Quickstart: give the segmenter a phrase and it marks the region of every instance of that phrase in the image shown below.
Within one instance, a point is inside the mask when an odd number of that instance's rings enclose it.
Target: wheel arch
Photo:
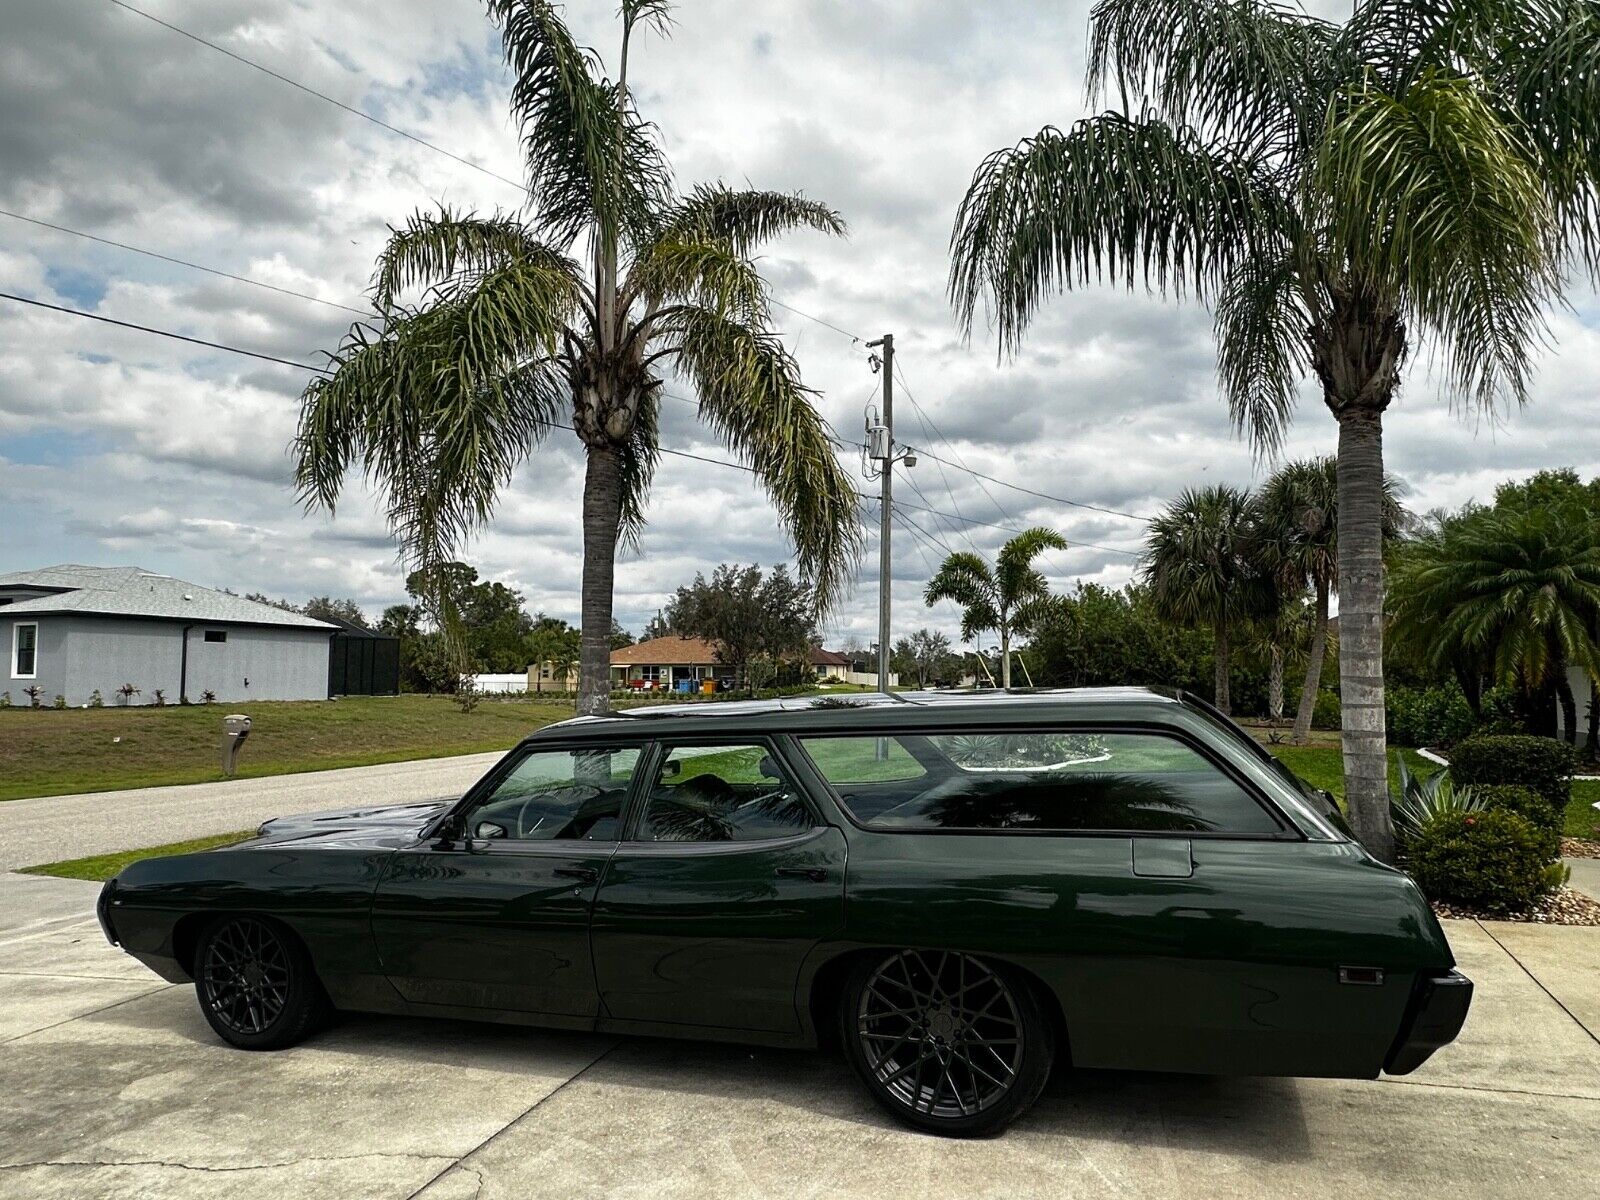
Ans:
[[[942,947],[914,947],[882,945],[843,949],[822,962],[812,975],[808,990],[806,1012],[817,1044],[831,1048],[837,1045],[840,1032],[840,1008],[846,984],[853,971],[863,963],[874,963],[886,956],[907,949],[931,950],[950,949]],[[1059,998],[1035,971],[1016,961],[999,955],[952,950],[1004,967],[1029,987],[1052,1028],[1058,1064],[1071,1064],[1071,1051],[1069,1032]]]

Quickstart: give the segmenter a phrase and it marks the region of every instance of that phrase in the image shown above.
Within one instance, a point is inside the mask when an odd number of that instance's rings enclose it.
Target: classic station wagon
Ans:
[[[868,1090],[891,1114],[918,1128],[950,1134],[995,1132],[1032,1104],[1054,1065],[1207,1073],[1366,1077],[1411,1071],[1458,1033],[1472,994],[1428,905],[1409,878],[1365,854],[1326,795],[1310,790],[1210,706],[1180,693],[1121,689],[666,706],[559,723],[528,737],[457,802],[267,821],[254,839],[225,849],[138,862],[105,886],[99,908],[107,936],[171,981],[194,980],[203,1014],[222,1039],[242,1048],[271,1049],[300,1040],[332,1008],[800,1046],[835,1037]]]

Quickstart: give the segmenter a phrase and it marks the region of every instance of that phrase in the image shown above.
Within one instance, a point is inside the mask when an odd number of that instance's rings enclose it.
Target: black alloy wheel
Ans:
[[[296,1043],[310,1031],[327,1009],[325,996],[300,941],[277,923],[251,915],[218,919],[202,936],[195,958],[196,992],[202,1011],[215,1032],[230,1044],[247,1049],[276,1049]]]
[[[879,1103],[900,1120],[919,1129],[954,1136],[972,1136],[998,1132],[1030,1106],[1044,1086],[1054,1054],[1053,1032],[1026,982],[982,960],[958,952],[904,950],[858,970],[846,992],[845,1043],[855,1069]]]

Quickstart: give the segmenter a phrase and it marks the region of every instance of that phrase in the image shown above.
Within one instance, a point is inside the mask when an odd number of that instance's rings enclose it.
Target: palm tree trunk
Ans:
[[[1382,407],[1350,403],[1339,407],[1338,484],[1338,563],[1340,586],[1340,645],[1341,721],[1346,797],[1353,829],[1369,852],[1384,862],[1394,861],[1394,836],[1389,812],[1383,667],[1383,614],[1384,576],[1382,554],[1383,463],[1382,459]]]
[[[583,560],[581,590],[581,641],[577,706],[580,716],[607,712],[610,694],[610,640],[612,627],[615,554],[620,522],[622,485],[620,454],[614,446],[588,446],[582,517],[583,533]]]
[[[1011,662],[1009,642],[1009,626],[1002,624],[999,630],[1001,645],[1002,673],[1002,688],[1009,690],[1011,686]]]
[[[1589,704],[1587,722],[1587,756],[1590,761],[1600,760],[1600,684],[1591,681],[1589,692]]]
[[[1305,678],[1291,738],[1293,745],[1305,745],[1308,741],[1320,684],[1329,630],[1329,588],[1326,580],[1318,580],[1316,588],[1316,605],[1311,644],[1308,649]]]
[[[1268,692],[1269,717],[1274,727],[1280,725],[1284,714],[1284,651],[1280,644],[1274,643],[1270,649],[1270,658]]]
[[[1215,643],[1214,656],[1215,660],[1214,703],[1218,710],[1226,715],[1231,715],[1231,690],[1230,686],[1231,664],[1231,648],[1227,626],[1219,623],[1215,632]]]
[[[1577,724],[1577,711],[1575,697],[1567,675],[1566,662],[1558,660],[1554,668],[1556,694],[1560,707],[1562,718],[1562,737],[1569,745],[1576,746]]]

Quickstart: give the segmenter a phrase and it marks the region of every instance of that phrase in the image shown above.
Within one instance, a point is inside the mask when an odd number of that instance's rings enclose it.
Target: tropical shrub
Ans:
[[[1472,737],[1452,749],[1450,772],[1456,784],[1522,784],[1539,793],[1557,810],[1564,813],[1570,799],[1570,778],[1574,770],[1575,756],[1571,747],[1555,739],[1521,735]]]
[[[1472,710],[1459,686],[1451,684],[1419,689],[1395,686],[1386,689],[1386,723],[1390,745],[1413,746],[1448,746],[1474,733],[1476,721]]]
[[[24,694],[28,697],[31,708],[37,709],[42,707],[43,689],[37,685],[31,685],[23,689]]]
[[[53,700],[53,708],[57,710],[63,710],[67,708],[67,702],[63,694],[56,694]]]
[[[97,708],[104,706],[104,700],[101,692],[98,688],[92,692],[88,703],[88,707]]]
[[[1429,899],[1458,903],[1489,912],[1521,912],[1563,881],[1563,869],[1546,859],[1543,835],[1526,818],[1505,809],[1441,814],[1428,822],[1408,849],[1408,869]]]
[[[1442,770],[1427,776],[1415,776],[1407,766],[1403,757],[1396,754],[1397,792],[1391,799],[1391,819],[1401,845],[1410,845],[1420,837],[1424,828],[1434,819],[1446,815],[1462,815],[1484,811],[1488,806],[1487,800],[1478,789],[1470,787],[1456,787],[1447,772]]]
[[[133,697],[140,694],[140,689],[131,683],[125,683],[116,689],[116,694],[119,699],[119,703],[125,705],[129,703]]]
[[[10,691],[0,692],[0,708],[4,708],[11,707],[12,703]]]
[[[1321,730],[1337,730],[1341,728],[1341,705],[1339,692],[1332,689],[1321,689],[1318,694],[1314,705],[1312,722],[1313,728]]]
[[[1470,788],[1484,803],[1491,810],[1514,812],[1528,821],[1541,835],[1544,841],[1546,860],[1552,862],[1560,857],[1560,843],[1565,821],[1564,811],[1555,809],[1547,799],[1531,788],[1516,784],[1489,784]]]

